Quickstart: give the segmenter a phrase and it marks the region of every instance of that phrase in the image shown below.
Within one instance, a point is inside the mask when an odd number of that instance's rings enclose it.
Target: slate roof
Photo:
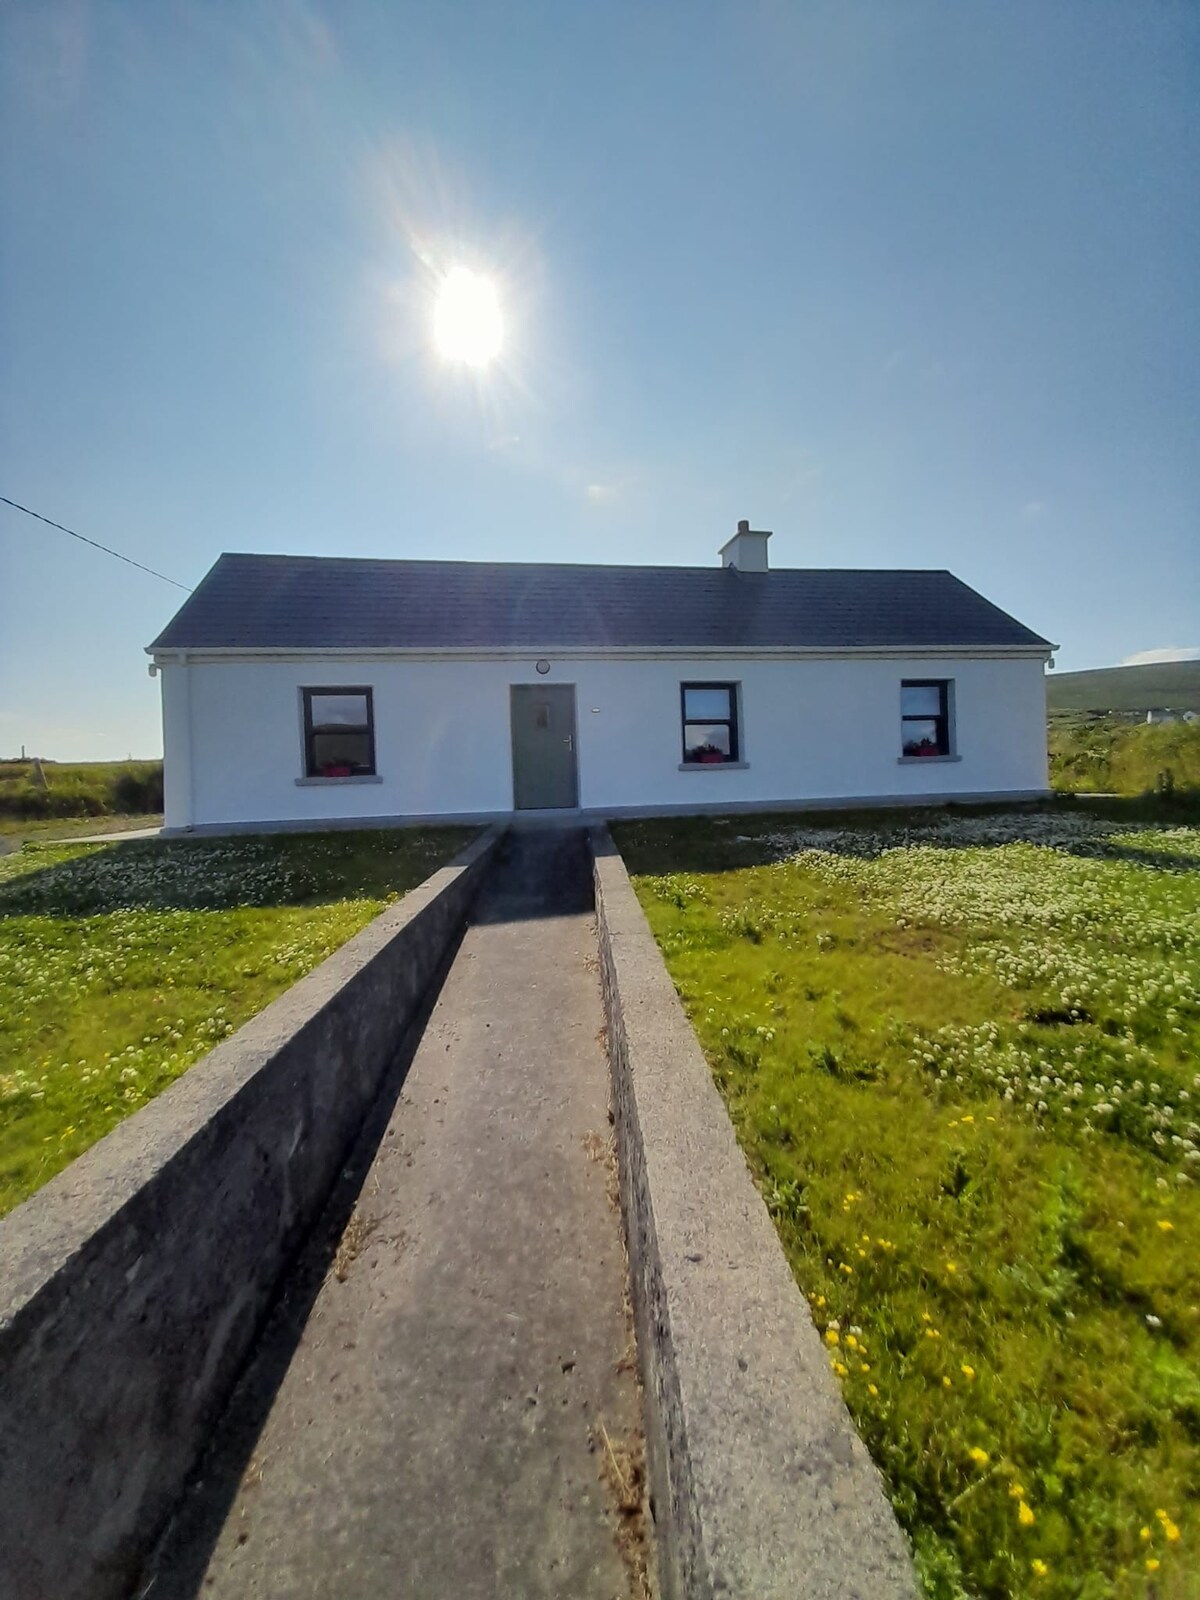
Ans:
[[[761,574],[721,568],[451,562],[223,554],[149,649],[345,649],[764,648],[1053,648],[945,570],[777,569]]]

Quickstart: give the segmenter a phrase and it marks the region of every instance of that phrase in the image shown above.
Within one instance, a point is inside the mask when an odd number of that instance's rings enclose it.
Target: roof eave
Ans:
[[[547,656],[561,659],[652,658],[680,658],[807,659],[873,657],[888,658],[963,657],[985,659],[1049,658],[1060,646],[1036,638],[1019,644],[885,644],[788,646],[696,645],[584,645],[547,642],[508,646],[380,646],[324,645],[230,646],[162,644],[158,640],[144,649],[159,664],[184,657],[221,659],[304,658],[514,659]]]

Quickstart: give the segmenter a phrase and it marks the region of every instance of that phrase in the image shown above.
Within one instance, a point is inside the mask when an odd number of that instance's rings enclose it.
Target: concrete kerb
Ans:
[[[916,1591],[909,1553],[875,1470],[838,1392],[825,1352],[747,1167],[718,1092],[607,829],[591,831],[601,966],[639,1355],[647,1408],[648,1465],[659,1544],[659,1574],[665,1600],[754,1595],[759,1600],[911,1600]]]
[[[421,998],[463,926],[502,831],[491,829],[376,920],[0,1223],[0,1593],[18,1600],[103,1600],[124,1594],[179,1496],[296,1251],[320,1213]]]

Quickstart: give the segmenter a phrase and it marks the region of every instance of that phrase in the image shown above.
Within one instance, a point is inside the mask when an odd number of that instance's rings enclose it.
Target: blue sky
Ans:
[[[580,4],[213,3],[8,0],[0,20],[0,492],[192,585],[221,550],[708,564],[740,516],[772,529],[776,566],[947,566],[1060,645],[1060,669],[1112,664],[1143,650],[1200,647],[1200,6],[1189,3],[1006,3]],[[159,752],[158,701],[142,649],[173,611],[179,593],[0,505],[0,755],[25,745],[61,760]],[[439,360],[431,345],[431,286],[456,261],[496,276],[507,323],[503,356],[484,376]]]

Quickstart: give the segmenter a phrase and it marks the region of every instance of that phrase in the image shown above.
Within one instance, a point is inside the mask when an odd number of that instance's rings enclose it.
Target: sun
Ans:
[[[463,266],[454,266],[445,277],[438,292],[434,312],[434,342],[443,358],[477,368],[484,368],[498,355],[502,343],[503,325],[496,284],[490,279]]]

